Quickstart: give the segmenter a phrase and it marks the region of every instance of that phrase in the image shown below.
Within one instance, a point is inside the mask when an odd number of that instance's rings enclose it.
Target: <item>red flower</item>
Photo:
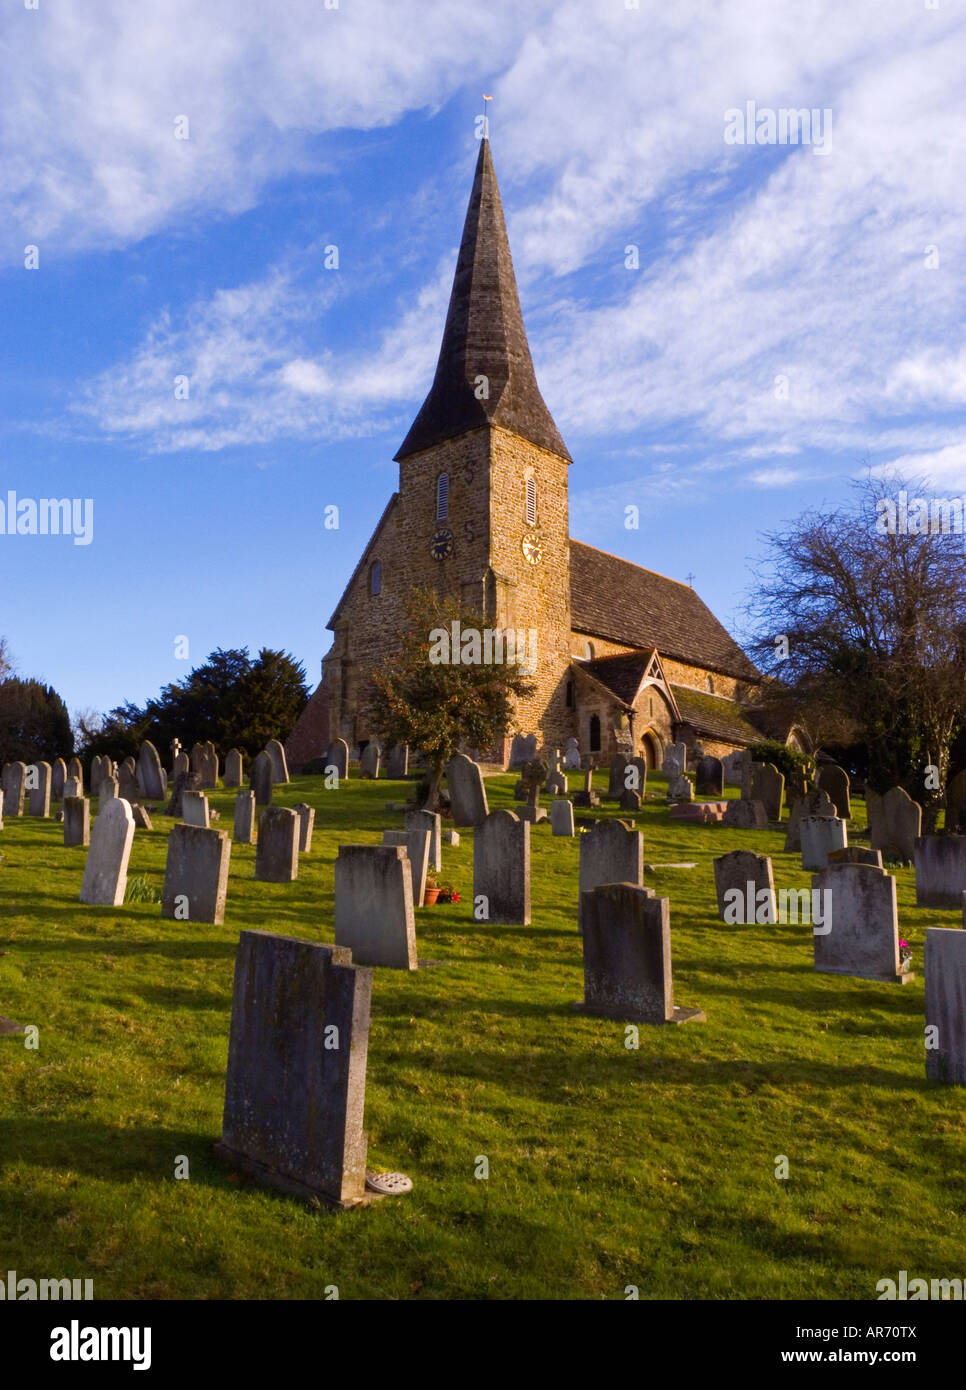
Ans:
[[[454,903],[458,903],[460,900],[459,894],[454,892],[452,895],[451,900]]]

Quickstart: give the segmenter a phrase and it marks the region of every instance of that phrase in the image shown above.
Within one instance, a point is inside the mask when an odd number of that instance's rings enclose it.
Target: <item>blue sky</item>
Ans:
[[[838,501],[867,462],[927,476],[940,496],[966,492],[966,221],[963,216],[966,23],[962,4],[901,0],[655,4],[576,0],[532,5],[295,0],[277,8],[248,0],[169,0],[162,10],[144,0],[41,0],[36,11],[7,4],[0,19],[0,496],[93,498],[94,539],[0,535],[0,624],[22,673],[50,680],[73,710],[145,699],[218,646],[284,647],[303,661],[313,686],[330,636],[323,627],[397,479],[393,457],[431,381],[477,149],[475,120],[489,92],[492,146],[538,381],[575,461],[570,474],[572,535],[680,579],[686,575],[729,628],[738,620],[762,532],[808,507]],[[825,110],[826,147],[727,143],[726,111],[756,106]],[[641,530],[625,529],[625,507],[640,507]],[[340,507],[339,530],[324,528],[325,506]],[[38,246],[39,268],[24,269],[26,246]],[[189,399],[175,400],[177,376],[188,376]],[[179,636],[189,638],[189,662],[174,656]]]

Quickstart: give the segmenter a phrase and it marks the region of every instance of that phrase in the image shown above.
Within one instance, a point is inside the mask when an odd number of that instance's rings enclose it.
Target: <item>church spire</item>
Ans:
[[[482,138],[435,376],[431,389],[397,455],[396,460],[488,423],[502,426],[570,462],[570,457],[537,386],[522,316],[501,203],[488,140]]]

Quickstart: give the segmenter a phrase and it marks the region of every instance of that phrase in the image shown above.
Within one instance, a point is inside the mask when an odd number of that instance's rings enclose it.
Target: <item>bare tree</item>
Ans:
[[[7,639],[4,637],[0,637],[0,681],[3,681],[13,674],[15,668],[13,658],[10,651]]]

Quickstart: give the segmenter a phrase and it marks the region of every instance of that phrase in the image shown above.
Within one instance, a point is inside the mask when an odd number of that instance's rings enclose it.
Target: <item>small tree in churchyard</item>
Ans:
[[[461,746],[485,750],[507,733],[514,719],[514,700],[534,693],[520,666],[501,661],[439,659],[441,633],[449,634],[455,621],[463,632],[485,632],[488,619],[481,613],[462,610],[456,600],[441,599],[432,591],[416,590],[411,597],[400,652],[369,672],[374,723],[385,740],[407,744],[421,751],[431,769],[425,808],[437,810],[444,768]]]

